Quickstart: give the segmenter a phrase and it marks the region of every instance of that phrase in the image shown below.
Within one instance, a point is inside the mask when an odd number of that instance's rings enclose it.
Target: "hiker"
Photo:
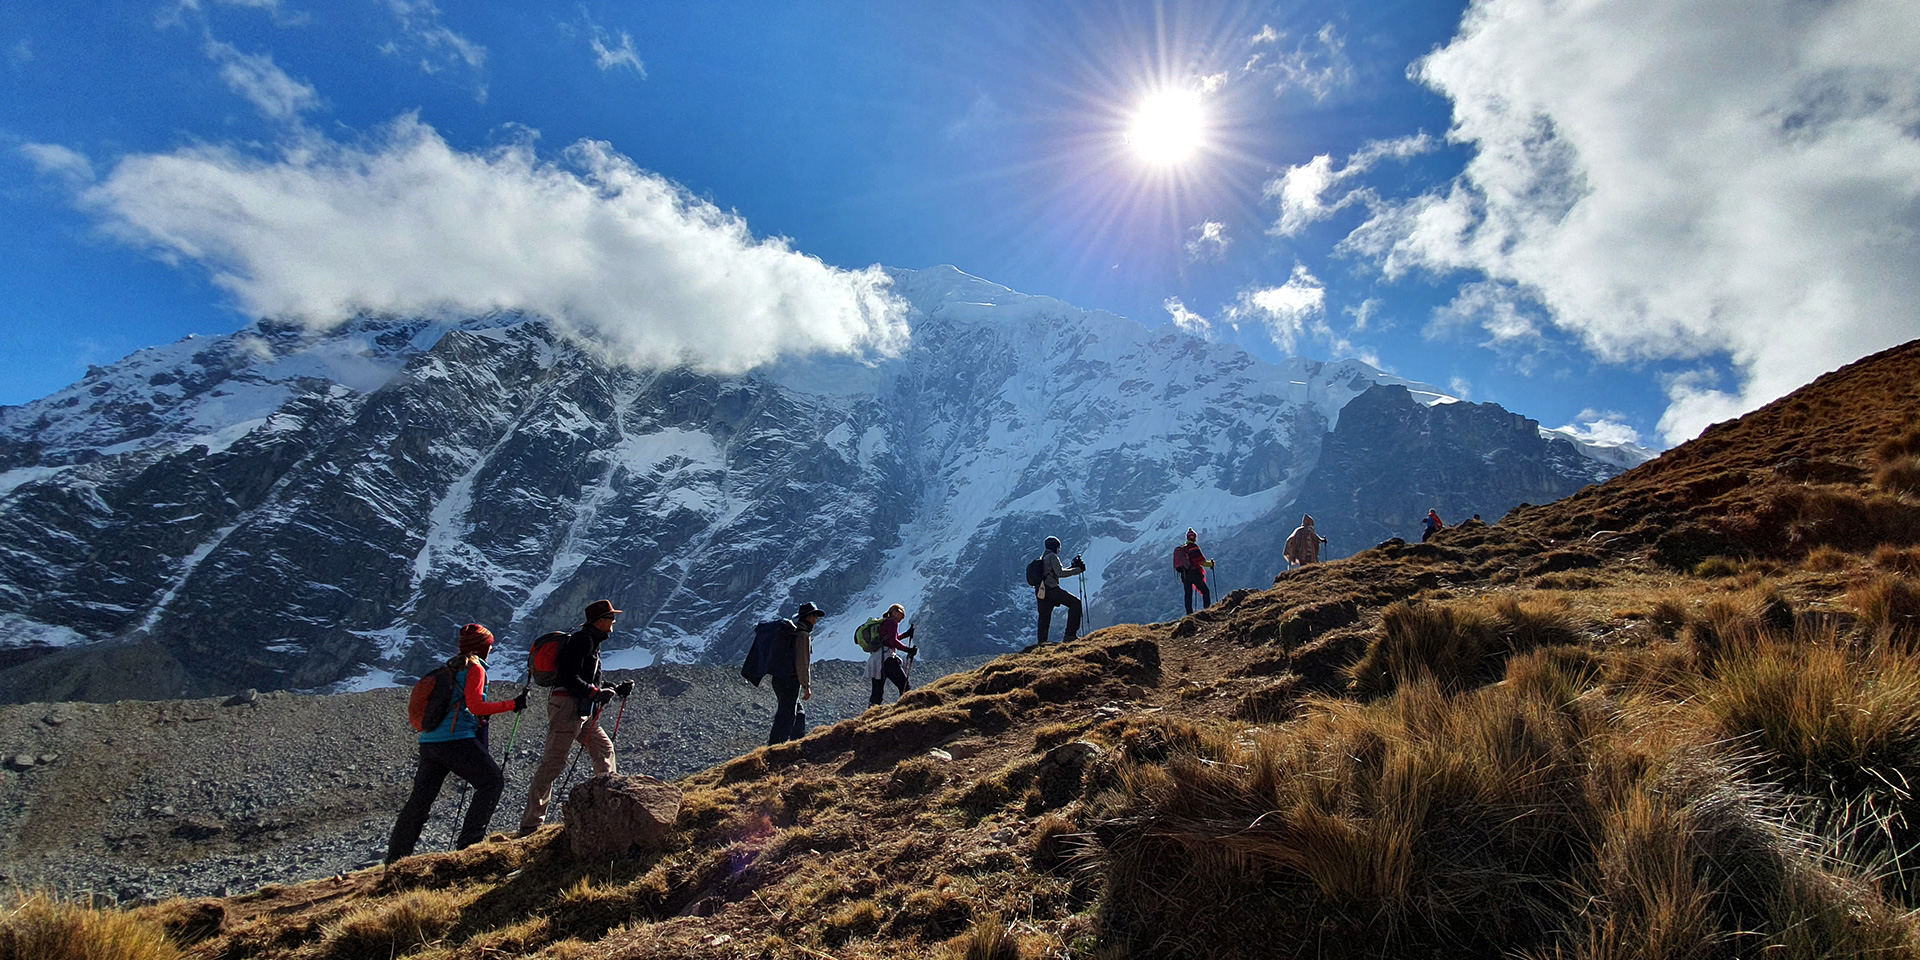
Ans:
[[[456,841],[456,849],[464,849],[482,840],[506,782],[501,767],[491,756],[488,738],[489,717],[496,713],[525,710],[527,703],[526,691],[509,700],[488,702],[484,699],[487,657],[495,638],[482,624],[469,623],[459,631],[458,655],[446,664],[452,671],[452,705],[439,725],[418,735],[419,761],[410,795],[400,813],[390,836],[385,863],[390,864],[412,854],[447,774],[452,773],[471,785],[473,795]]]
[[[1175,549],[1174,560],[1175,569],[1182,580],[1186,614],[1193,613],[1193,591],[1197,588],[1201,595],[1201,606],[1203,610],[1210,605],[1210,592],[1207,582],[1206,571],[1215,565],[1213,561],[1206,558],[1197,543],[1197,532],[1190,528],[1186,531],[1186,542]]]
[[[1320,547],[1327,542],[1325,538],[1318,536],[1313,519],[1310,515],[1303,515],[1302,524],[1287,538],[1283,551],[1283,556],[1288,562],[1290,570],[1297,566],[1319,562]]]
[[[601,671],[600,649],[622,611],[604,598],[586,606],[583,625],[562,642],[556,656],[556,678],[548,703],[548,731],[542,758],[530,784],[526,807],[519,826],[519,836],[529,835],[543,825],[552,787],[566,768],[575,742],[586,750],[595,776],[614,774],[615,766],[612,740],[598,724],[600,709],[616,695],[625,698],[634,686],[630,679],[610,687],[600,687]]]
[[[1063,565],[1059,555],[1061,543],[1056,537],[1048,536],[1044,542],[1042,581],[1035,589],[1038,609],[1038,645],[1044,645],[1048,640],[1053,608],[1057,606],[1065,606],[1069,612],[1062,642],[1071,642],[1077,638],[1082,616],[1082,601],[1070,591],[1061,587],[1059,582],[1062,577],[1084,574],[1086,567],[1081,557],[1076,554],[1071,565]]]
[[[805,734],[806,716],[798,701],[810,700],[811,633],[824,611],[811,602],[802,602],[793,620],[788,621],[770,664],[770,681],[778,700],[768,741],[769,746],[800,737]]]
[[[1431,509],[1423,520],[1423,529],[1422,542],[1426,542],[1441,529],[1445,526],[1435,510]]]
[[[886,681],[892,680],[899,695],[904,695],[910,688],[909,675],[900,655],[903,651],[910,658],[917,654],[917,646],[909,646],[903,642],[913,635],[912,626],[903,632],[899,631],[899,625],[905,618],[904,606],[895,603],[887,609],[877,627],[878,643],[868,658],[867,675],[871,683],[870,706],[882,705]]]

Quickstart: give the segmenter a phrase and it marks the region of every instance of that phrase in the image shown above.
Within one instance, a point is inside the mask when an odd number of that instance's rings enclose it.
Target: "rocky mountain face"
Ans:
[[[0,699],[106,699],[379,685],[445,657],[458,624],[478,619],[500,633],[508,677],[533,635],[574,624],[587,601],[608,596],[627,612],[609,646],[614,664],[737,658],[756,623],[811,599],[832,612],[817,634],[820,655],[852,655],[851,627],[895,601],[906,605],[928,651],[961,656],[1030,644],[1034,611],[1021,571],[1048,534],[1087,556],[1091,624],[1168,619],[1181,609],[1168,554],[1189,525],[1218,561],[1216,590],[1265,585],[1281,566],[1278,545],[1304,510],[1317,513],[1335,556],[1415,531],[1425,509],[1495,518],[1520,501],[1544,502],[1611,475],[1645,454],[1583,447],[1490,404],[1466,404],[1354,361],[1262,363],[1240,349],[1014,292],[948,268],[895,272],[896,290],[911,306],[914,345],[898,359],[793,361],[740,377],[625,367],[542,319],[506,314],[450,320],[364,316],[326,332],[263,320],[233,335],[146,349],[39,402],[0,409]]]

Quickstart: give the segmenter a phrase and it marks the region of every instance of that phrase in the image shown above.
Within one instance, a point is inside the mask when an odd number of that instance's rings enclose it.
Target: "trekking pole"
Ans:
[[[617,741],[617,735],[627,702],[627,697],[622,695],[620,708],[616,715],[616,721],[610,734],[610,741]]]

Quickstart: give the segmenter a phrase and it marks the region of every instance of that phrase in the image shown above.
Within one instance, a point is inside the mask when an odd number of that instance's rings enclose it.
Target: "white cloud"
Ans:
[[[56,144],[26,143],[18,147],[19,151],[40,173],[57,178],[73,189],[78,189],[92,183],[97,178],[91,161],[84,155],[70,148]]]
[[[35,57],[30,40],[22,39],[8,48],[7,57],[9,64],[16,68],[21,67],[33,61]]]
[[[290,26],[304,24],[310,21],[310,13],[289,10],[278,0],[208,0],[213,5],[254,9],[268,12],[277,24]],[[156,14],[157,25],[162,28],[180,25],[189,13],[202,16],[203,8],[202,0],[176,0],[170,5],[163,5]]]
[[[1189,228],[1190,239],[1185,243],[1190,262],[1204,259],[1217,260],[1224,256],[1230,244],[1226,224],[1218,221],[1208,220]]]
[[[380,46],[381,52],[390,55],[411,55],[417,51],[420,57],[419,64],[423,72],[436,75],[448,70],[465,70],[478,75],[484,67],[488,51],[485,47],[457,33],[440,22],[441,13],[433,0],[386,0],[386,5],[395,17],[407,41],[406,46],[394,41]],[[475,97],[484,103],[487,95],[485,83],[476,79]]]
[[[1353,318],[1353,332],[1365,332],[1372,322],[1373,318],[1384,302],[1378,298],[1367,298],[1357,305],[1351,305],[1343,308],[1342,312]]]
[[[644,64],[637,53],[632,36],[627,30],[611,31],[594,21],[583,4],[580,9],[580,23],[586,27],[589,47],[594,54],[596,66],[603,72],[622,67],[631,69],[643,79],[647,76]],[[575,32],[575,24],[563,23],[560,28],[571,37]]]
[[[1169,297],[1164,301],[1163,306],[1169,314],[1174,325],[1179,329],[1190,334],[1203,337],[1211,336],[1211,321],[1187,308],[1179,298]]]
[[[981,92],[973,100],[964,114],[947,125],[943,132],[944,138],[950,142],[988,133],[1006,125],[1011,119],[1010,115],[992,96]]]
[[[1470,400],[1473,392],[1472,383],[1461,376],[1454,376],[1449,381],[1448,390],[1451,395],[1461,400]]]
[[[1428,329],[1428,336],[1441,336],[1462,327],[1477,327],[1491,336],[1486,345],[1495,345],[1518,340],[1533,341],[1541,333],[1531,312],[1535,309],[1532,299],[1512,285],[1492,282],[1478,282],[1463,285],[1449,303],[1436,309]]]
[[[1345,52],[1345,42],[1330,22],[1310,36],[1300,37],[1289,50],[1284,43],[1290,35],[1267,25],[1249,41],[1256,47],[1271,45],[1276,48],[1271,54],[1265,51],[1257,52],[1246,65],[1245,71],[1271,80],[1276,96],[1283,96],[1293,91],[1302,91],[1318,103],[1334,92],[1352,86],[1356,76],[1354,65]]]
[[[1355,189],[1330,200],[1329,195],[1352,179],[1369,170],[1382,159],[1404,160],[1435,149],[1436,143],[1432,137],[1422,133],[1413,136],[1370,142],[1350,156],[1340,170],[1333,170],[1331,155],[1317,155],[1307,163],[1291,167],[1280,177],[1263,185],[1263,195],[1278,201],[1281,217],[1268,232],[1280,236],[1295,236],[1311,223],[1325,219],[1358,201],[1377,207],[1377,197],[1370,189]]]
[[[1625,421],[1625,417],[1613,412],[1600,412],[1590,408],[1582,410],[1572,423],[1554,429],[1558,432],[1567,434],[1585,442],[1603,446],[1640,445],[1642,437],[1638,431]]]
[[[1668,383],[1670,405],[1659,427],[1667,443],[1685,440],[1714,420],[1755,408],[1848,361],[1920,334],[1920,273],[1913,258],[1920,219],[1920,24],[1908,0],[1858,0],[1813,4],[1789,0],[1624,0],[1571,4],[1542,0],[1475,0],[1452,42],[1416,64],[1415,76],[1453,101],[1451,138],[1473,150],[1463,174],[1442,190],[1378,209],[1342,248],[1377,258],[1386,273],[1472,271],[1538,300],[1552,322],[1575,333],[1604,360],[1727,355],[1740,380],[1731,390],[1684,377]]]
[[[295,80],[278,67],[268,54],[244,54],[231,44],[209,40],[205,48],[206,56],[220,65],[220,76],[229,88],[247,99],[267,118],[283,121],[296,120],[301,112],[318,107],[320,102],[316,89],[310,84]]]
[[[1275,346],[1291,354],[1307,333],[1312,332],[1314,323],[1324,326],[1325,290],[1323,284],[1302,265],[1296,263],[1288,280],[1280,286],[1250,289],[1241,292],[1235,304],[1228,309],[1228,314],[1236,320],[1246,318],[1261,321]]]
[[[580,141],[557,163],[539,159],[527,143],[475,154],[456,150],[415,118],[401,118],[369,145],[345,145],[310,137],[275,160],[262,160],[230,148],[199,147],[127,157],[80,199],[112,233],[173,262],[198,263],[252,315],[300,318],[322,326],[364,310],[401,313],[526,311],[556,318],[642,365],[689,363],[719,373],[745,370],[785,354],[897,352],[908,338],[903,309],[879,267],[845,271],[793,250],[783,238],[754,238],[745,221],[634,165],[602,142]]]

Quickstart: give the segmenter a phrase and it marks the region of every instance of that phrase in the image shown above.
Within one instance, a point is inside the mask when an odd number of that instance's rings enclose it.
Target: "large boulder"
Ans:
[[[682,794],[679,788],[645,775],[606,775],[591,778],[573,788],[564,805],[565,833],[573,854],[578,858],[600,860],[662,850],[678,815]]]

